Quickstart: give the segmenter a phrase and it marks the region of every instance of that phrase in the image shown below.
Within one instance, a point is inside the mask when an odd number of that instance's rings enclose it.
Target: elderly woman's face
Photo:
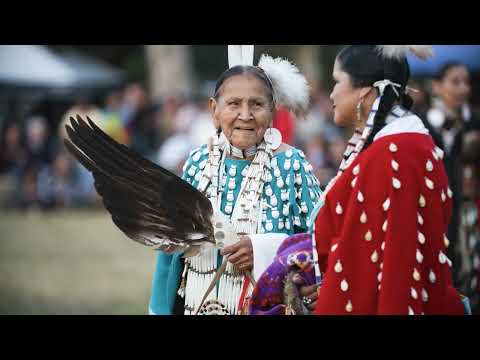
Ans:
[[[334,115],[334,121],[338,126],[345,127],[349,127],[354,124],[356,117],[356,107],[360,98],[360,90],[353,87],[349,74],[342,70],[341,64],[336,60],[334,65],[333,76],[335,83],[335,85],[330,97],[333,103]]]
[[[455,109],[460,108],[468,99],[471,90],[469,72],[464,66],[454,66],[447,71],[443,79],[434,87],[434,91],[439,95],[446,104],[448,106]]]
[[[227,79],[222,86],[218,100],[210,99],[210,106],[213,116],[216,129],[221,128],[223,133],[232,145],[243,150],[260,143],[262,140],[266,130],[270,126],[273,116],[273,111],[272,104],[264,85],[262,81],[250,74],[244,75],[236,75]]]

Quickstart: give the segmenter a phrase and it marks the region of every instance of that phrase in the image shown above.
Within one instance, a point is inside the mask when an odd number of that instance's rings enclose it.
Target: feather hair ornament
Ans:
[[[391,59],[395,59],[399,60],[405,58],[409,52],[420,59],[425,60],[433,56],[433,49],[431,45],[378,45],[377,48],[384,58]]]
[[[286,59],[278,58],[273,58],[267,55],[263,54],[260,59],[258,66],[265,71],[271,82],[274,90],[274,99],[276,103],[284,106],[300,117],[304,117],[308,111],[309,99],[309,87],[307,81],[296,66]]]
[[[228,58],[229,68],[236,66],[253,66],[254,50],[254,45],[228,45]]]

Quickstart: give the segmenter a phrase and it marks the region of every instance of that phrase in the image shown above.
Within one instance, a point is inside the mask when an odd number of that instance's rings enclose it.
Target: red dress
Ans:
[[[445,236],[452,208],[451,193],[441,157],[441,150],[436,148],[430,136],[418,133],[399,133],[379,138],[357,157],[351,165],[339,178],[326,197],[325,203],[315,221],[315,238],[323,280],[315,310],[315,314],[464,314],[464,309],[459,295],[452,285],[451,262],[446,256],[448,241]]]

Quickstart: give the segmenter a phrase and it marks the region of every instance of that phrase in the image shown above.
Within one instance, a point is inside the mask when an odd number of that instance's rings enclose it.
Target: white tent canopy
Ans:
[[[124,78],[123,73],[109,65],[100,62],[96,60],[73,51],[66,52],[62,54],[56,54],[44,46],[36,45],[0,45],[0,86],[47,88],[53,89],[92,88],[115,86],[122,82]]]
[[[45,87],[68,87],[75,83],[75,71],[61,59],[54,54],[45,47],[37,45],[0,45],[0,83],[4,84],[22,86]]]

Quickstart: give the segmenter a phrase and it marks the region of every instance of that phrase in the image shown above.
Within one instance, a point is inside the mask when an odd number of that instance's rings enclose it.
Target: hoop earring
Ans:
[[[364,98],[361,98],[358,103],[356,107],[357,117],[358,122],[361,122],[361,107],[364,100]]]

